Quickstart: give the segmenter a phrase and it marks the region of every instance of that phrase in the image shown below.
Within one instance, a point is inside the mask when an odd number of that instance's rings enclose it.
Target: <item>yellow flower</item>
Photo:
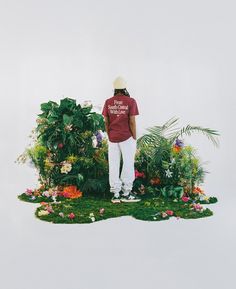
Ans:
[[[73,163],[77,162],[78,158],[78,157],[74,155],[69,155],[71,156],[68,156],[66,160],[71,163],[73,164]]]
[[[55,164],[51,163],[49,159],[47,157],[44,162],[46,170],[47,169],[51,169],[54,165]]]
[[[38,216],[45,216],[49,214],[50,213],[46,210],[41,210],[38,212]]]

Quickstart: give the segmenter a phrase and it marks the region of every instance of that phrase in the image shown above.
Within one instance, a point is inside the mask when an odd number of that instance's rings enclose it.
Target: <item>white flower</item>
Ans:
[[[66,125],[65,128],[66,131],[70,131],[74,128],[71,126],[73,126],[71,123],[70,125]]]
[[[89,216],[89,217],[92,221],[93,223],[95,220],[94,213],[90,213]]]
[[[60,217],[64,218],[64,214],[65,213],[61,212],[59,214]]]
[[[93,148],[96,148],[98,143],[97,140],[96,136],[92,136],[92,144]]]
[[[173,171],[172,173],[169,169],[165,171],[166,175],[166,177],[171,178],[173,173]]]
[[[41,210],[38,212],[38,216],[45,216],[49,214],[49,212],[45,210]]]
[[[72,167],[71,163],[63,162],[63,165],[61,169],[61,173],[65,173],[66,174],[71,171]]]
[[[162,213],[162,217],[164,218],[168,216],[167,213],[163,212]]]
[[[91,100],[88,100],[84,101],[81,105],[82,109],[83,108],[93,105],[92,104]]]
[[[50,197],[50,192],[49,191],[45,191],[41,194],[46,197]]]
[[[35,165],[33,161],[31,160],[30,159],[27,163],[28,166],[32,168],[35,168]]]
[[[95,109],[96,109],[101,112],[102,108],[102,106],[103,105],[99,104],[92,107]]]

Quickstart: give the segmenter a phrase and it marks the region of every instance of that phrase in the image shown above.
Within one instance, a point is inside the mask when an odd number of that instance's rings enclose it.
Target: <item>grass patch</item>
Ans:
[[[193,219],[207,217],[213,215],[213,212],[208,208],[204,208],[200,211],[196,211],[193,207],[193,203],[209,204],[217,202],[217,198],[213,197],[209,198],[208,202],[202,201],[191,200],[185,203],[180,199],[175,199],[150,196],[144,196],[140,202],[134,203],[121,203],[115,204],[111,203],[110,198],[103,199],[99,198],[86,196],[76,199],[67,199],[63,197],[57,197],[57,202],[52,202],[52,199],[44,196],[38,196],[32,200],[31,196],[27,196],[26,194],[22,194],[17,197],[23,201],[35,203],[46,202],[38,207],[35,212],[35,216],[41,220],[54,223],[66,223],[70,224],[77,223],[83,224],[84,223],[90,223],[123,216],[131,216],[139,220],[148,221],[160,221],[167,220],[174,217],[186,219]]]

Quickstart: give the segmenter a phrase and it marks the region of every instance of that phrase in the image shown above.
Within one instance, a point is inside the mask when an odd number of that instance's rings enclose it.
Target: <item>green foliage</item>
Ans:
[[[162,196],[168,198],[168,197],[181,198],[183,196],[184,192],[183,187],[179,186],[174,187],[173,185],[169,186],[166,186],[160,189]]]
[[[107,188],[107,182],[101,182],[100,178],[108,179],[108,167],[107,144],[106,139],[100,140],[95,147],[93,143],[97,133],[101,132],[105,129],[103,116],[92,111],[92,105],[86,106],[77,105],[75,99],[66,98],[61,100],[59,104],[55,102],[51,101],[41,104],[41,109],[42,113],[38,115],[36,131],[37,137],[35,145],[28,150],[28,155],[35,165],[39,172],[41,183],[47,186],[47,188],[56,186],[75,185],[80,188],[82,188],[86,191],[88,179],[93,179],[95,183],[93,187],[93,193],[100,192]],[[101,184],[105,187],[101,190]]]
[[[210,141],[211,140],[214,145],[218,145],[219,143],[217,136],[219,136],[219,135],[218,131],[209,128],[205,128],[198,126],[187,125],[187,126],[180,128],[178,126],[178,122],[179,118],[173,117],[161,126],[155,126],[147,128],[148,133],[145,134],[137,140],[138,145],[146,147],[154,146],[154,147],[158,145],[159,141],[163,139],[168,139],[172,144],[177,138],[181,138],[185,136],[185,135],[190,136],[194,133],[200,133],[207,137]]]
[[[194,132],[203,133],[214,145],[218,145],[218,141],[217,136],[219,135],[217,131],[211,129],[188,125],[186,127],[180,128],[177,127],[178,118],[172,118],[163,125],[161,126],[155,126],[147,129],[148,133],[144,134],[137,142],[139,152],[137,156],[135,165],[137,170],[140,172],[144,172],[149,183],[153,179],[159,179],[159,183],[155,185],[160,188],[163,196],[175,196],[183,194],[183,192],[191,193],[195,185],[203,183],[206,172],[203,168],[202,164],[197,156],[194,148],[190,146],[185,146],[179,138],[185,135],[189,136]],[[181,193],[178,191],[181,186]]]
[[[60,186],[75,185],[84,193],[104,196],[109,192],[108,171],[108,146],[107,139],[103,138],[98,141],[97,134],[105,130],[105,126],[103,116],[92,111],[92,105],[86,105],[76,104],[75,99],[65,98],[58,103],[51,101],[41,104],[41,112],[38,116],[36,131],[36,141],[33,147],[27,150],[27,154],[38,170],[40,183],[45,186],[46,189]],[[152,195],[161,195],[165,197],[181,198],[184,193],[191,193],[196,185],[203,183],[206,172],[197,156],[194,148],[190,146],[184,146],[181,142],[179,138],[185,135],[189,136],[196,132],[201,133],[211,140],[214,145],[218,145],[218,132],[212,129],[189,125],[180,129],[177,125],[178,123],[178,118],[172,118],[161,126],[155,126],[147,129],[148,133],[145,134],[137,140],[137,151],[135,159],[135,170],[144,175],[141,177],[136,177],[133,186],[134,191],[143,193],[145,187],[153,183],[153,189],[150,188],[145,191]],[[121,159],[120,172],[124,161]],[[22,160],[25,160],[25,155],[22,155]],[[97,144],[93,145],[96,139]]]

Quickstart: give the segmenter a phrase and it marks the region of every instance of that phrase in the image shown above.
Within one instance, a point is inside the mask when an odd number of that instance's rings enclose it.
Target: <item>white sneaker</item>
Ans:
[[[127,195],[124,195],[120,198],[121,202],[138,202],[142,200],[135,195],[136,194],[130,193],[126,196]]]
[[[111,200],[112,203],[120,203],[121,201],[121,200],[120,196],[113,196]]]

